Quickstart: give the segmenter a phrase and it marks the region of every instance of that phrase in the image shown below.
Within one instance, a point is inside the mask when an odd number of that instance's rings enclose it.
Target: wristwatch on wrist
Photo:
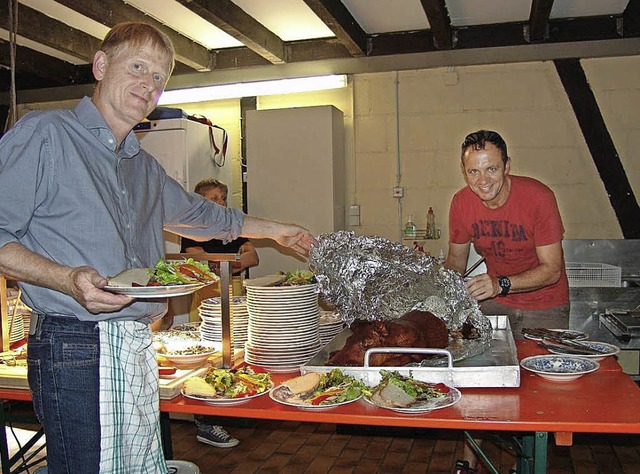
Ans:
[[[507,295],[508,294],[511,287],[511,282],[509,278],[505,276],[499,276],[498,279],[498,283],[502,290],[499,296],[503,297]]]

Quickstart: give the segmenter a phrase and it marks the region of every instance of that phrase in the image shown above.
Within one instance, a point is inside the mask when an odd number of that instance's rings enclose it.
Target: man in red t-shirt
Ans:
[[[461,273],[465,270],[472,242],[476,251],[486,259],[487,273],[470,278],[466,284],[470,296],[482,302],[481,307],[484,314],[505,314],[509,316],[511,326],[516,338],[522,337],[522,327],[569,328],[569,291],[561,242],[564,230],[554,194],[547,186],[532,178],[510,175],[510,163],[506,143],[497,132],[482,130],[467,136],[462,145],[461,167],[467,186],[456,193],[451,203],[449,219],[449,250],[445,266]]]

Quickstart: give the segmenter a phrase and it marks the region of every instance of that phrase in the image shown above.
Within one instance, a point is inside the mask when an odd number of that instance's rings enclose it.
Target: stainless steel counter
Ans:
[[[640,305],[640,287],[624,287],[622,288],[570,288],[570,295],[571,308],[570,315],[570,328],[588,333],[591,339],[597,340],[614,344],[624,350],[640,350],[640,338],[633,338],[628,342],[621,342],[604,326],[599,323],[599,315],[607,309],[633,309]]]
[[[587,332],[590,338],[614,344],[624,350],[640,350],[640,338],[633,338],[628,342],[623,342],[617,339],[609,329],[600,323],[599,315],[609,309],[630,310],[640,306],[640,239],[605,239],[601,240],[564,240],[562,244],[566,262],[602,263],[621,267],[621,287],[570,287],[570,301],[571,305],[570,320],[570,328]]]

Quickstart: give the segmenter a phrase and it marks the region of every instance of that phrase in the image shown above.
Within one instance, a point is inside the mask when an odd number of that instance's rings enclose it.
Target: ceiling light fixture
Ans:
[[[329,75],[298,78],[229,84],[223,85],[207,86],[164,91],[157,105],[168,105],[235,98],[272,95],[325,90],[346,87],[348,81],[346,75]]]

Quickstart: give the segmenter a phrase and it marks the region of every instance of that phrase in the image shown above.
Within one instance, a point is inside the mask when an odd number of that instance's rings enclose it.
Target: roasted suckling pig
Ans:
[[[429,312],[414,310],[395,320],[385,321],[356,321],[351,327],[353,334],[347,339],[343,348],[335,353],[331,354],[327,364],[338,366],[364,366],[364,354],[369,348],[380,347],[447,348],[449,340],[449,332],[443,320]],[[421,361],[426,356],[418,354],[387,354],[381,353],[372,355],[370,359],[370,366],[402,366],[414,361]]]

